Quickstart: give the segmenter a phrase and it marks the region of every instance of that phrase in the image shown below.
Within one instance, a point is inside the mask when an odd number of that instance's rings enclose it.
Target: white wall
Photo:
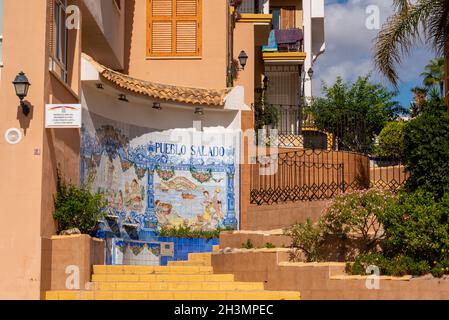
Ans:
[[[95,113],[107,118],[118,121],[124,121],[137,126],[161,130],[165,130],[177,128],[193,128],[193,121],[201,120],[203,125],[203,129],[219,128],[240,130],[240,115],[239,111],[230,110],[228,111],[215,111],[206,109],[204,116],[200,117],[194,115],[195,106],[171,108],[162,104],[162,110],[158,110],[152,109],[152,101],[145,103],[133,102],[125,103],[118,100],[116,96],[105,94],[93,87],[83,84],[82,102],[84,107]]]
[[[324,0],[312,0],[312,18],[324,18]]]
[[[96,25],[99,29],[115,56],[121,67],[123,67],[124,61],[124,36],[125,14],[125,4],[124,0],[121,0],[121,10],[119,11],[113,0],[84,0],[84,5],[89,11],[95,21]],[[100,48],[94,48],[97,50]]]

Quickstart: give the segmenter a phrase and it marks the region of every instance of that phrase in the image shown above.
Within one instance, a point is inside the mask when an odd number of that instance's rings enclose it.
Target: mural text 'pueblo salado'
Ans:
[[[156,143],[155,145],[156,153],[171,155],[177,155],[179,156],[186,155],[189,151],[191,156],[203,156],[216,157],[220,156],[221,157],[225,156],[225,148],[216,146],[197,146],[193,145],[189,147],[185,145],[181,145],[166,143]]]

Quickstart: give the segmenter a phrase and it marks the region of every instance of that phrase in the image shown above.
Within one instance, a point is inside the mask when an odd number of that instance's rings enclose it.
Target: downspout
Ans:
[[[232,71],[233,63],[233,43],[234,39],[233,32],[233,14],[231,14],[231,6],[232,8],[231,1],[233,0],[227,0],[226,11],[227,9],[227,40],[228,38],[227,45],[227,66],[226,71],[227,87],[233,87],[233,69]]]

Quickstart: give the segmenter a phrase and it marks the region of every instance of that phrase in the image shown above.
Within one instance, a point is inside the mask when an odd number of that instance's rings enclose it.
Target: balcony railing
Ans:
[[[241,14],[268,14],[269,12],[269,0],[242,0],[242,4],[237,8],[237,11]]]

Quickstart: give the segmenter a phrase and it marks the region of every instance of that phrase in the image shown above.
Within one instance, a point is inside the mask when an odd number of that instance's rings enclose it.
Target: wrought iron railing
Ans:
[[[264,6],[267,1],[268,3],[268,0],[242,0],[242,1],[241,5],[237,8],[237,12],[242,13],[264,14]]]
[[[297,151],[266,156],[258,159],[257,163],[251,165],[250,176],[250,198],[251,204],[259,205],[305,201],[310,201],[330,199],[337,195],[356,190],[363,190],[373,187],[384,189],[391,191],[396,191],[404,185],[409,175],[399,161],[372,161],[367,155],[355,152],[312,150]]]
[[[372,151],[373,145],[370,138],[366,133],[366,123],[364,118],[360,115],[353,114],[349,115],[344,115],[330,122],[317,121],[311,113],[305,111],[301,106],[293,105],[269,104],[268,107],[273,108],[277,115],[277,122],[268,128],[277,130],[277,135],[273,135],[269,130],[263,140],[267,145],[276,146],[283,148],[297,148],[342,151],[350,151],[364,153],[368,153]]]

